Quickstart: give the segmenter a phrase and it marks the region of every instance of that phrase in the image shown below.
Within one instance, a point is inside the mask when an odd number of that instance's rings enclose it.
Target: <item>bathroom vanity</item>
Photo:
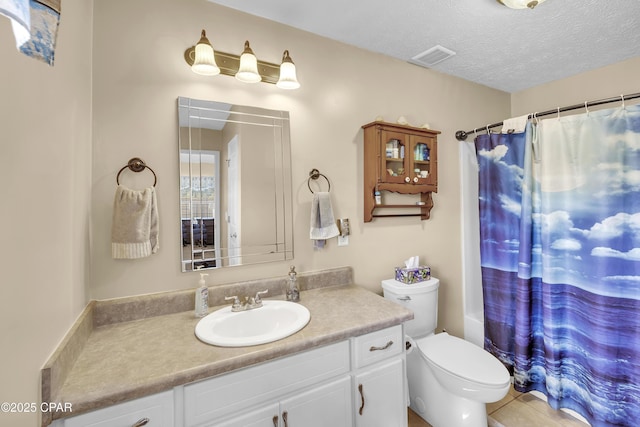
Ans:
[[[70,402],[73,406],[73,413],[52,413],[50,421],[43,419],[43,426],[52,421],[55,427],[98,426],[122,425],[127,426],[273,426],[278,427],[313,426],[407,426],[407,411],[404,338],[402,323],[413,318],[412,312],[350,282],[351,269],[332,269],[328,278],[320,273],[301,275],[301,303],[311,311],[310,323],[299,332],[279,341],[251,347],[216,347],[201,342],[193,335],[197,320],[191,310],[131,319],[131,313],[150,312],[155,307],[185,304],[192,291],[131,298],[131,301],[92,302],[43,370],[43,401]],[[236,285],[235,292],[248,294],[257,286],[279,287],[275,283],[247,283]],[[230,287],[211,288],[211,293],[224,297]],[[115,312],[124,313],[117,322],[109,323]],[[151,302],[143,298],[157,299]]]

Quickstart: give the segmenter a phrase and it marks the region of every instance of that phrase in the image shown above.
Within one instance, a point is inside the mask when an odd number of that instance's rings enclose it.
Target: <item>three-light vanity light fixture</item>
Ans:
[[[206,36],[205,30],[203,28],[199,42],[185,51],[184,56],[186,61],[191,67],[192,71],[198,74],[210,76],[221,74],[233,76],[238,80],[247,83],[265,82],[273,84],[282,89],[296,89],[300,87],[296,74],[296,69],[287,49],[284,51],[281,65],[258,60],[249,45],[249,41],[245,41],[244,50],[240,56],[223,52],[215,51]]]

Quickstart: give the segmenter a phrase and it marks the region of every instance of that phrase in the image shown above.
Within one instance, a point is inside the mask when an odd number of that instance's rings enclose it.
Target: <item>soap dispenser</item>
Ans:
[[[209,275],[205,273],[200,273],[199,287],[196,289],[195,296],[195,317],[205,317],[208,313],[208,287],[206,286],[205,277]]]
[[[286,292],[286,297],[287,301],[298,302],[300,301],[300,293],[297,282],[297,274],[295,270],[295,266],[290,266],[290,270],[288,274],[288,284]]]

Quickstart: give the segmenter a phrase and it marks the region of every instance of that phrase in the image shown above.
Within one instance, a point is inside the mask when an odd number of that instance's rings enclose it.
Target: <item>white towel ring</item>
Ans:
[[[314,193],[310,186],[310,181],[313,180],[311,179],[316,180],[320,177],[322,177],[327,181],[328,185],[328,193],[330,190],[331,186],[330,182],[327,177],[323,174],[318,171],[320,170],[313,168],[309,173],[308,183],[308,187],[312,194],[314,194]]]
[[[157,177],[155,172],[148,166],[145,163],[142,159],[136,157],[131,159],[130,159],[126,165],[120,169],[117,175],[116,180],[118,186],[119,184],[119,176],[124,170],[128,168],[134,172],[142,172],[145,168],[152,172],[154,178],[154,182],[153,186],[155,187],[157,183]]]

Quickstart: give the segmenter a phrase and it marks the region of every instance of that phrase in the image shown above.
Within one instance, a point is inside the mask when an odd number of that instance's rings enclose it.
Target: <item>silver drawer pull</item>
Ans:
[[[401,297],[397,297],[397,300],[402,301],[411,301],[411,297],[409,296],[403,296]]]
[[[393,341],[390,340],[385,346],[381,347],[371,346],[369,350],[370,352],[382,350],[386,350],[387,349],[393,345]]]
[[[150,421],[150,419],[145,417],[139,420],[132,425],[132,427],[141,427],[147,425]]]

